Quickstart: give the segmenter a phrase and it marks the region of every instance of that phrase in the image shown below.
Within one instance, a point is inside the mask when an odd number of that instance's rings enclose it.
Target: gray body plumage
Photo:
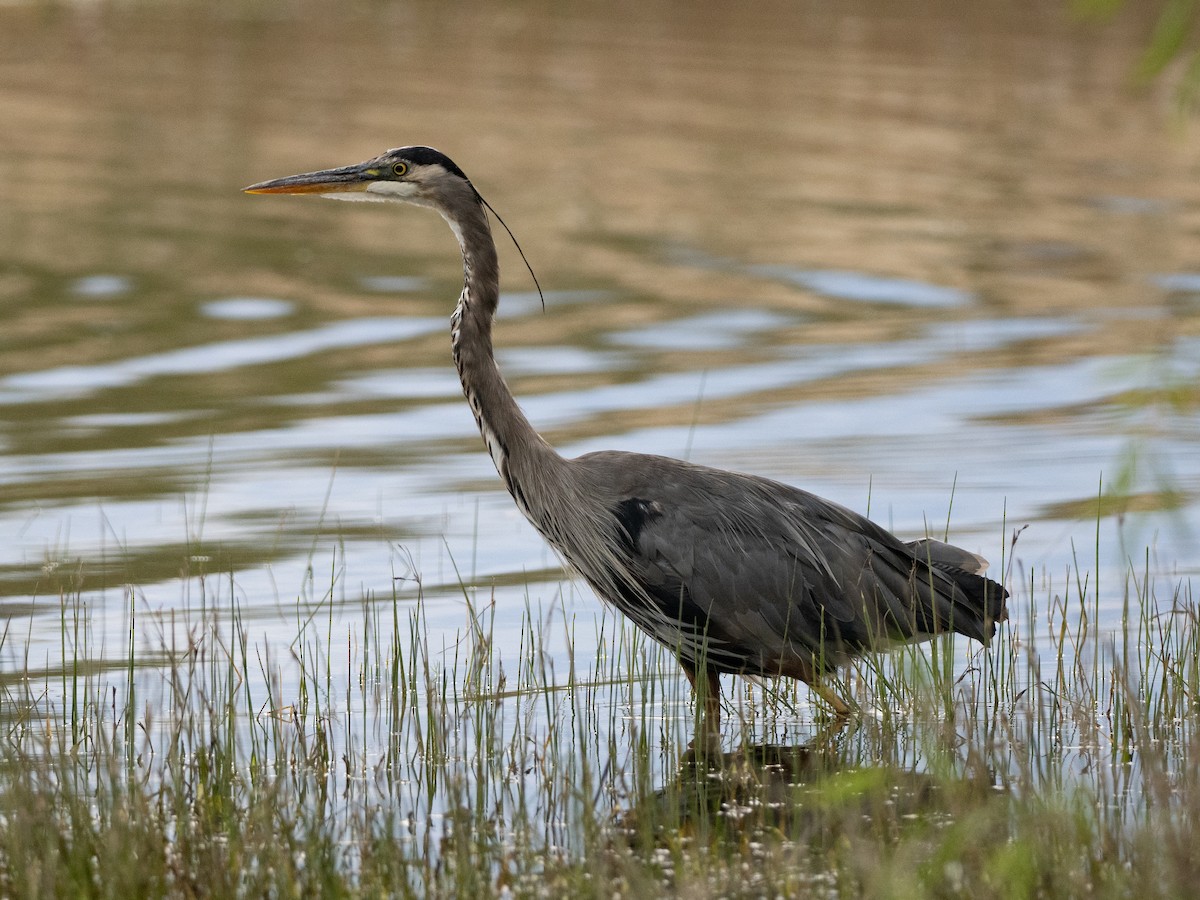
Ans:
[[[951,629],[985,642],[993,635],[995,614],[980,597],[988,581],[960,568],[942,566],[939,545],[910,546],[854,512],[798,489],[766,479],[692,465],[668,458],[618,453],[596,453],[573,462],[592,483],[609,485],[606,506],[616,514],[618,538],[636,587],[607,588],[605,595],[623,612],[686,659],[728,672],[801,677],[806,681],[864,651],[880,649],[895,641],[920,640]]]
[[[467,399],[495,466],[521,511],[570,566],[604,599],[677,654],[693,683],[705,680],[711,727],[719,715],[717,673],[794,677],[810,683],[841,712],[847,708],[819,683],[821,675],[858,654],[952,630],[987,643],[1006,614],[1004,588],[980,575],[987,563],[967,552],[936,541],[905,543],[861,515],[796,488],[769,480],[644,454],[603,452],[565,460],[540,437],[517,406],[494,361],[491,330],[499,295],[499,268],[483,200],[460,169],[436,150],[410,146],[358,165],[253,185],[251,192],[325,193],[344,199],[400,200],[434,208],[447,220],[461,245],[465,285],[451,320],[453,355]]]

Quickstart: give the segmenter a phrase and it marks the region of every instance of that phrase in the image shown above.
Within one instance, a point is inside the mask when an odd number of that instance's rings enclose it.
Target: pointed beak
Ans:
[[[349,166],[295,175],[254,184],[243,189],[245,193],[260,194],[291,194],[340,193],[356,191],[365,191],[368,185],[380,176],[380,170],[368,168],[366,164],[357,164]]]

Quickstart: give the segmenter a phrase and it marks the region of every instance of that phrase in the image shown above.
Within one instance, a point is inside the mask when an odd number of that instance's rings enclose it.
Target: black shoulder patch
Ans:
[[[623,533],[622,537],[626,544],[626,549],[631,552],[636,548],[640,535],[646,524],[662,515],[655,501],[650,501],[639,498],[630,498],[617,504],[614,512],[621,526]]]
[[[428,165],[435,164],[440,165],[448,171],[470,182],[463,171],[446,155],[435,149],[423,146],[409,146],[388,151],[387,156],[400,158],[418,165]]]

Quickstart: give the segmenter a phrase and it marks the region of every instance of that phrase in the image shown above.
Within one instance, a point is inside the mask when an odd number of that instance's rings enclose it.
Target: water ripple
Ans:
[[[662,326],[626,330],[610,334],[607,338],[610,342],[627,346],[661,349],[696,350],[713,350],[732,349],[742,346],[748,336],[781,328],[793,322],[793,318],[759,309],[735,309],[725,312],[713,313],[670,322]]]
[[[60,367],[11,375],[0,380],[0,406],[82,396],[104,389],[122,387],[155,377],[219,372],[304,357],[327,350],[407,340],[442,330],[446,326],[443,318],[414,317],[410,318],[370,318],[339,321],[310,330],[199,345],[103,364]]]
[[[846,270],[811,270],[782,265],[757,265],[746,268],[752,274],[799,286],[821,295],[834,298],[867,302],[938,308],[964,305],[972,301],[974,295],[967,291],[906,279],[878,276]]]

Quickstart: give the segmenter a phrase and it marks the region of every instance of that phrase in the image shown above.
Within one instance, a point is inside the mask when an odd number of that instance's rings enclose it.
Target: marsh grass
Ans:
[[[463,631],[445,644],[429,627],[420,579],[399,580],[395,596],[335,605],[337,562],[325,598],[298,603],[291,647],[255,640],[237,604],[233,579],[204,579],[183,622],[140,614],[134,592],[124,595],[128,641],[121,660],[97,666],[79,591],[61,594],[62,670],[0,679],[0,892],[5,896],[846,896],[1186,896],[1200,883],[1200,791],[1196,737],[1200,638],[1190,586],[1154,578],[1149,555],[1121,586],[1119,627],[1100,627],[1101,597],[1084,569],[1014,577],[1013,619],[989,649],[948,639],[867,659],[848,674],[843,687],[864,709],[853,726],[834,731],[802,686],[725,684],[726,727],[721,748],[690,748],[694,713],[688,686],[671,658],[610,617],[585,626],[528,599],[515,648],[497,643],[497,606],[486,593],[463,588]],[[0,648],[17,671],[30,660],[9,629]]]

